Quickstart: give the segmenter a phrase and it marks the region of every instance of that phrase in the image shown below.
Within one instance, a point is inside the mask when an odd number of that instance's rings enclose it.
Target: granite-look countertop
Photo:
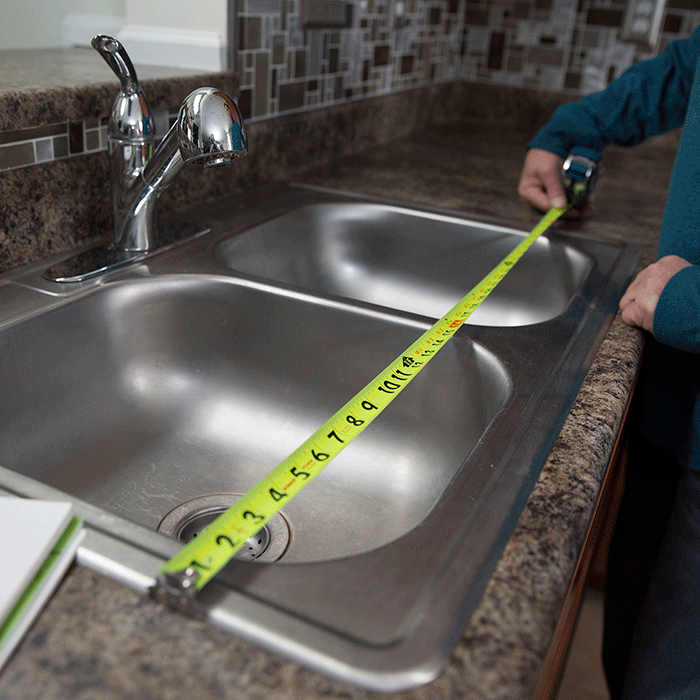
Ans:
[[[118,78],[93,48],[58,48],[54,49],[24,49],[0,51],[0,131],[8,131],[91,117],[101,117],[109,113],[119,86]],[[135,68],[139,81],[146,89],[151,108],[171,108],[179,104],[186,93],[200,86],[213,83],[235,94],[238,84],[233,74],[209,73],[186,69],[138,64]]]
[[[388,697],[397,700],[530,699],[573,573],[636,372],[643,343],[641,333],[624,325],[617,317],[601,344],[581,391],[489,583],[443,674],[429,685],[393,695],[371,693],[332,680],[217,629],[170,612],[134,592],[82,567],[74,565],[0,677],[0,697],[4,700],[60,699],[101,700],[180,700],[185,697],[261,700],[368,700]],[[401,139],[304,175],[303,181],[398,199],[492,215],[531,227],[540,216],[519,200],[515,192],[528,133],[480,124],[430,128],[414,137]],[[674,151],[666,142],[649,144],[630,150],[610,148],[605,157],[607,171],[599,181],[596,215],[586,222],[558,224],[581,235],[636,241],[641,247],[645,264],[653,260]]]

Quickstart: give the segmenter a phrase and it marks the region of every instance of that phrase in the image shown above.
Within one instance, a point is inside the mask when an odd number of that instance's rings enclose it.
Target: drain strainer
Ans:
[[[212,522],[244,495],[242,494],[212,494],[188,501],[176,507],[165,516],[158,527],[159,531],[174,537],[186,544],[194,539]],[[245,544],[234,556],[233,560],[272,562],[279,560],[287,550],[290,539],[290,531],[288,523],[281,514],[277,512],[257,534],[247,540]]]

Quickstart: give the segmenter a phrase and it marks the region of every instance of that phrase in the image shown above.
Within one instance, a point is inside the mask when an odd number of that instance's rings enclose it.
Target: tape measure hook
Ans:
[[[156,579],[156,583],[149,589],[150,596],[156,601],[161,603],[174,610],[196,619],[205,619],[205,611],[196,598],[196,583],[200,576],[199,572],[191,566],[181,571],[173,572],[161,572]]]

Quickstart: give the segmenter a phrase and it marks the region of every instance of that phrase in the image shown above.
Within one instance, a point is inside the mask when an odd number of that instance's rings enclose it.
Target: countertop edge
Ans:
[[[474,697],[503,700],[530,696],[533,692],[579,558],[587,532],[640,364],[644,344],[643,333],[626,325],[618,313],[603,339],[570,412],[524,508],[459,646],[455,655],[466,676],[473,678]],[[486,649],[498,672],[494,676],[485,663]]]

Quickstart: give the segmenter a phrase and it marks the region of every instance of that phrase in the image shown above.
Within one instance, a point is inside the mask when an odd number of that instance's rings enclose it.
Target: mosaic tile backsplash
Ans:
[[[580,95],[599,90],[635,62],[654,55],[620,39],[627,2],[611,0],[347,0],[347,28],[306,30],[300,26],[299,0],[238,0],[238,45],[236,69],[241,77],[241,105],[244,116],[255,119],[456,79],[539,88]],[[663,50],[669,41],[689,35],[700,21],[700,4],[695,0],[668,0],[658,49]]]
[[[245,119],[252,121],[455,80],[535,88],[578,96],[599,90],[635,62],[653,55],[620,38],[627,2],[611,0],[347,0],[347,27],[339,29],[303,29],[299,17],[300,0],[236,0],[237,14],[233,35],[237,36],[236,66],[241,82],[239,103]],[[0,172],[106,149],[105,120],[92,119],[9,132],[0,132]],[[700,22],[699,0],[668,0],[658,50],[663,50],[669,41],[689,35]],[[178,105],[171,106],[170,114],[177,112]]]
[[[45,163],[104,150],[108,148],[107,133],[108,116],[73,122],[66,122],[8,132],[0,132],[0,171],[21,168],[29,165]],[[156,126],[156,134],[161,137],[166,133],[170,125],[177,116],[177,111],[154,110],[153,115]]]

